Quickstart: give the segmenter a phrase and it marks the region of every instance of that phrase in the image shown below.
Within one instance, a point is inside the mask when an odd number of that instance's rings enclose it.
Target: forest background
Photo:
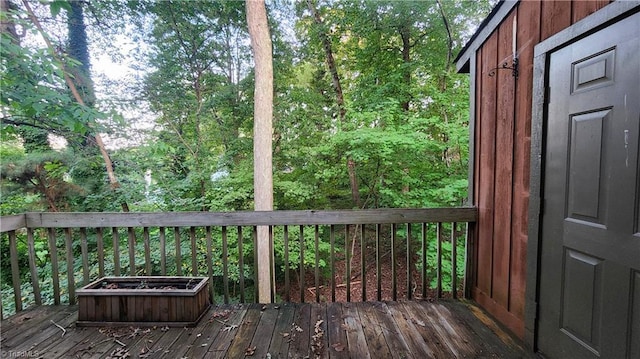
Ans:
[[[0,0],[2,7],[0,107],[2,126],[0,215],[37,211],[111,212],[116,211],[230,211],[253,209],[253,68],[244,1],[152,1]],[[308,1],[288,2],[275,0],[267,3],[273,46],[274,84],[273,163],[274,209],[420,208],[465,205],[467,193],[469,121],[469,76],[456,74],[453,59],[488,12],[493,2],[449,0],[423,1]],[[11,307],[8,240],[3,236],[0,266],[4,306]],[[50,271],[46,237],[36,239],[40,273]],[[25,238],[19,240],[21,262],[27,261]],[[106,56],[114,66],[100,67],[97,60]]]

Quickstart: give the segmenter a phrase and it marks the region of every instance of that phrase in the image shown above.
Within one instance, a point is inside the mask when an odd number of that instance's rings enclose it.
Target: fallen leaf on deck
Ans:
[[[284,337],[288,337],[290,334],[291,333],[285,332],[283,333],[279,333]]]
[[[130,358],[130,355],[128,351],[124,348],[117,348],[111,352],[109,356],[105,357],[108,359],[113,359]]]
[[[226,320],[232,313],[232,311],[228,309],[223,310],[214,312],[211,319],[215,319],[222,318]]]
[[[332,348],[336,351],[338,352],[342,352],[345,348],[344,344],[340,343],[334,343],[336,344],[332,344]]]
[[[323,349],[323,346],[322,339],[324,335],[324,331],[322,330],[321,326],[324,321],[322,320],[318,320],[315,325],[315,333],[312,337],[312,350],[316,357],[320,357],[322,353]]]
[[[256,347],[256,346],[252,347],[248,347],[245,351],[245,356],[251,356],[255,353]]]

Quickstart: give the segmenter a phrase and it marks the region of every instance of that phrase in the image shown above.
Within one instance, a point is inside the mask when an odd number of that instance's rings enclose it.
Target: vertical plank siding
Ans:
[[[546,0],[541,2],[542,4],[542,15],[540,24],[541,30],[541,42],[558,32],[571,25],[572,19],[571,15],[572,3],[580,1],[580,0],[567,1],[565,0]]]
[[[289,302],[291,290],[297,289],[299,296],[294,295],[294,301],[336,301],[337,288],[351,301],[351,288],[357,301],[410,299],[420,293],[425,297],[430,295],[456,297],[460,281],[456,272],[458,262],[456,248],[445,250],[444,243],[456,245],[459,233],[457,223],[475,223],[477,212],[475,208],[444,208],[434,212],[408,209],[389,210],[377,213],[370,218],[361,217],[364,211],[337,213],[314,212],[321,218],[316,223],[289,225],[269,225],[274,274],[279,278],[272,283],[273,294]],[[175,218],[168,231],[154,218],[165,214],[149,214],[139,227],[119,216],[97,228],[89,225],[92,214],[60,213],[41,223],[39,228],[8,230],[2,233],[9,240],[15,308],[18,312],[30,304],[43,302],[40,286],[44,279],[38,271],[40,259],[50,258],[53,289],[53,303],[58,304],[75,304],[75,289],[104,276],[137,275],[165,275],[169,273],[185,272],[189,275],[209,277],[211,285],[207,294],[216,302],[252,302],[256,297],[247,292],[247,286],[255,286],[255,276],[247,282],[245,276],[245,255],[256,255],[244,249],[246,231],[253,232],[254,240],[256,227],[249,224],[253,214],[246,214],[250,220],[230,221],[227,226],[209,225],[203,222],[191,223],[189,214],[174,213],[174,217],[183,219],[185,225],[176,225]],[[21,271],[18,250],[18,241],[26,241],[28,252],[25,256],[29,266]],[[292,261],[297,263],[297,278],[292,284],[289,276]],[[33,286],[33,296],[23,297],[22,283]],[[175,249],[166,251],[167,235],[174,237]],[[443,276],[453,274],[451,287],[443,288]],[[346,269],[344,278],[337,277],[337,262]],[[183,267],[184,257],[191,260],[186,271]],[[44,252],[40,243],[36,248],[37,240],[49,247]],[[438,258],[429,265],[425,265],[431,256]],[[383,294],[383,288],[392,288],[391,294]],[[406,282],[401,282],[396,276],[406,276]],[[354,224],[336,224],[332,222],[350,222]],[[105,241],[113,247],[105,250]],[[183,233],[190,238],[185,244]],[[275,222],[288,222],[285,217]],[[432,282],[437,284],[437,288],[430,287]]]
[[[494,240],[498,238],[510,238],[512,202],[512,184],[513,162],[514,96],[516,79],[508,69],[496,72],[497,82],[496,105],[496,140],[494,216],[493,270],[492,293],[492,299],[502,303],[508,303],[509,283],[510,241]],[[514,12],[503,21],[497,32],[498,36],[498,66],[504,62],[511,63],[513,54],[512,45],[513,21],[515,17]]]
[[[603,7],[609,4],[610,0],[593,0],[589,1],[574,1],[572,5],[572,24],[582,19],[598,10]]]
[[[473,200],[478,209],[478,221],[475,225],[474,237],[469,242],[475,246],[471,250],[473,270],[473,298],[517,335],[523,337],[524,331],[526,268],[526,253],[529,195],[533,58],[535,45],[607,5],[609,0],[583,1],[548,0],[542,1],[531,0],[518,2],[477,48],[473,57],[472,75],[474,79],[474,120],[472,137],[474,142],[473,175]],[[509,70],[499,70],[494,77],[488,73],[505,62],[511,64],[514,16],[517,20],[516,38],[519,76],[515,80]]]
[[[527,217],[529,202],[529,192],[530,170],[529,162],[531,149],[531,114],[533,70],[533,61],[534,47],[540,40],[539,21],[541,14],[541,3],[536,1],[525,1],[517,9],[519,22],[517,36],[517,47],[520,60],[519,67],[519,76],[517,81],[515,97],[515,116],[513,189],[511,247],[510,262],[509,309],[512,314],[518,318],[524,318],[526,273],[525,269],[526,257],[526,248],[528,233]],[[526,17],[537,21],[525,21]]]
[[[491,139],[496,139],[496,109],[497,105],[496,98],[497,86],[496,77],[488,76],[491,71],[498,66],[497,57],[498,34],[494,32],[485,45],[478,53],[478,62],[481,66],[481,77],[477,83],[480,89],[477,93],[479,97],[476,103],[480,104],[480,122],[477,128],[480,134],[480,148],[476,160],[480,166],[476,176],[478,197],[477,203],[479,214],[478,222],[482,224],[479,228],[476,265],[477,281],[477,288],[490,296],[492,292],[494,223],[495,177],[496,141]]]

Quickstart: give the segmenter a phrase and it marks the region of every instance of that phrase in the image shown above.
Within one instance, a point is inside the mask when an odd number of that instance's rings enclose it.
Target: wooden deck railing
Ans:
[[[275,211],[253,212],[97,213],[30,213],[0,217],[0,233],[8,239],[15,312],[31,304],[42,305],[45,290],[54,304],[75,304],[75,289],[105,275],[168,275],[209,276],[211,283],[211,296],[225,302],[255,300],[257,287],[255,244],[257,226],[268,226],[270,238],[270,261],[272,300],[305,301],[308,289],[305,280],[313,280],[312,294],[315,301],[336,301],[337,287],[346,289],[346,301],[352,301],[351,294],[355,278],[359,277],[361,300],[398,300],[398,295],[407,299],[417,296],[442,296],[445,289],[454,299],[462,289],[467,296],[469,271],[467,238],[476,221],[477,209],[459,208],[354,210],[350,211]],[[359,262],[359,268],[350,268],[353,254],[356,248]],[[375,298],[368,298],[367,285],[375,285]],[[383,271],[391,272],[390,283],[383,283]],[[383,298],[383,287],[391,287],[390,298]],[[336,278],[337,265],[341,266],[345,278]],[[399,273],[406,277],[406,283],[397,283]],[[447,272],[449,285],[445,288],[442,281]],[[292,283],[291,276],[293,268],[298,279]],[[45,279],[43,267],[51,274]],[[321,295],[320,288],[325,288],[327,296]],[[398,270],[399,265],[405,269],[401,274]],[[398,286],[405,288],[399,295]],[[247,259],[255,263],[247,266]]]

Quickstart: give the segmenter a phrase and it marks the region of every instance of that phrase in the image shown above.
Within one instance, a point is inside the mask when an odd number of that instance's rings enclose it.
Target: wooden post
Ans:
[[[246,15],[255,64],[254,119],[254,198],[256,211],[273,211],[272,141],[273,82],[272,45],[264,0],[248,0],[246,4]],[[269,232],[269,226],[257,226],[257,246],[255,250],[257,256],[258,288],[258,303],[270,303],[272,298],[271,287],[272,280],[270,267],[271,247]]]

